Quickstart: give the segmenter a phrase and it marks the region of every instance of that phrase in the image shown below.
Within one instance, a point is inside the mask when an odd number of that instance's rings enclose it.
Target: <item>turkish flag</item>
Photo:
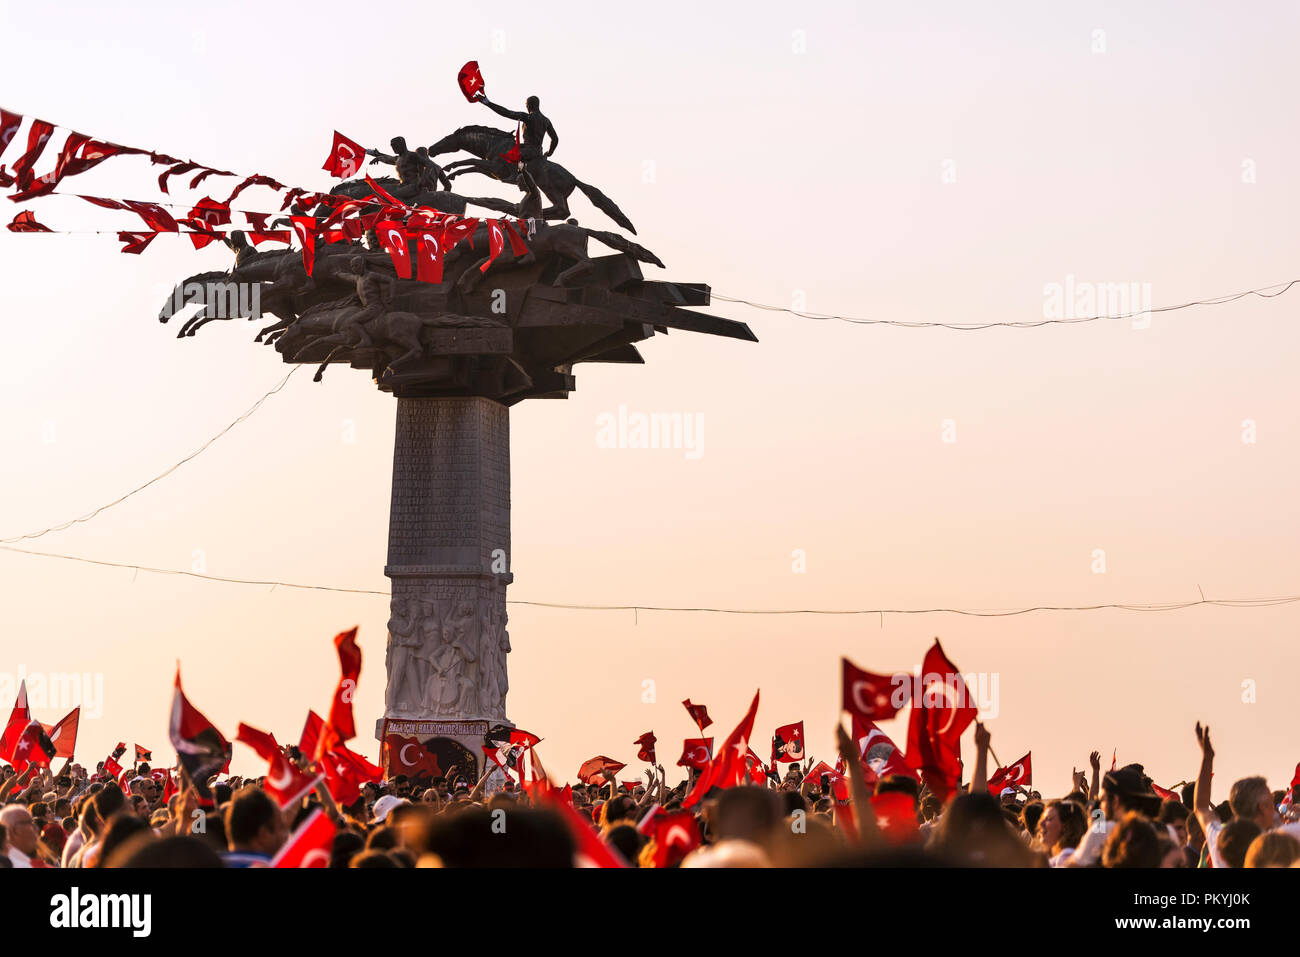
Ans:
[[[501,219],[500,221],[505,231],[513,255],[517,257],[521,257],[527,254],[528,250],[527,244],[514,225],[508,219]]]
[[[192,162],[182,162],[174,165],[165,170],[159,175],[158,180],[160,190],[165,193],[169,193],[169,186],[168,182],[171,176],[194,171],[202,168],[200,165]]]
[[[412,277],[410,250],[407,236],[403,224],[389,220],[377,223],[377,231],[381,246],[389,255],[399,278],[408,279]]]
[[[750,748],[746,755],[747,772],[750,783],[761,786],[772,774],[758,755]]]
[[[209,197],[204,197],[192,208],[185,222],[198,228],[214,229],[232,222],[229,204],[219,202]]]
[[[802,721],[777,728],[774,733],[772,745],[772,761],[773,765],[779,762],[791,763],[801,761],[804,756],[804,723]]]
[[[176,673],[169,729],[170,740],[177,753],[179,763],[193,784],[200,799],[205,803],[211,803],[211,794],[206,783],[210,777],[227,767],[231,757],[232,747],[215,726],[189,702],[182,690],[179,666]]]
[[[584,762],[580,767],[577,775],[582,782],[588,785],[598,785],[604,782],[603,772],[608,771],[615,774],[627,765],[602,755],[598,755]]]
[[[173,773],[174,769],[169,769],[165,772],[166,776],[162,799],[162,804],[166,805],[172,797],[180,791],[176,780],[176,775]]]
[[[17,738],[10,761],[16,771],[20,773],[26,770],[29,764],[36,764],[49,768],[51,760],[56,756],[56,749],[40,722],[33,719]]]
[[[820,789],[822,776],[826,776],[831,790],[830,794],[822,793],[824,797],[833,797],[838,801],[844,801],[848,799],[849,794],[847,781],[841,773],[823,761],[819,761],[806,775],[806,779],[812,779]]]
[[[693,807],[713,788],[730,788],[742,783],[748,778],[748,770],[745,758],[748,750],[759,700],[759,693],[757,692],[745,716],[727,738],[720,752],[710,763],[708,770],[701,774],[694,787],[683,802],[684,807]]]
[[[333,177],[344,179],[351,177],[361,170],[364,161],[365,149],[355,141],[345,136],[336,130],[331,151],[322,168],[330,173]]]
[[[236,740],[248,745],[269,764],[262,786],[283,810],[293,806],[314,789],[321,778],[320,774],[305,773],[294,766],[271,734],[242,723],[238,727]]]
[[[29,130],[27,148],[26,152],[15,161],[11,171],[16,179],[20,191],[28,189],[34,179],[31,168],[43,152],[54,129],[54,125],[45,121],[34,119]]]
[[[919,778],[916,772],[906,764],[902,750],[873,722],[853,715],[852,720],[853,738],[858,748],[861,763],[866,775],[866,782],[870,785],[883,778],[894,775],[902,775],[915,779]]]
[[[410,208],[407,205],[394,197],[386,191],[371,177],[367,173],[365,180],[372,190],[374,194],[382,198],[386,205],[396,210],[406,210]]]
[[[323,810],[316,808],[291,835],[269,863],[271,868],[327,868],[330,864],[332,848],[337,828]]]
[[[113,144],[91,139],[81,146],[76,157],[67,161],[62,171],[65,177],[80,174],[92,168],[107,159],[128,152],[126,148]]]
[[[90,139],[87,135],[71,132],[66,139],[52,171],[28,181],[27,187],[9,197],[13,202],[22,202],[35,197],[51,193],[64,176],[76,152]]]
[[[158,204],[138,201],[124,200],[122,205],[138,214],[153,231],[174,232],[179,231],[179,225],[171,215]]]
[[[878,675],[859,668],[846,658],[842,658],[843,688],[843,710],[861,718],[873,720],[885,720],[892,717],[900,710],[906,699],[904,695],[897,697],[893,694],[897,680],[906,676]],[[904,680],[900,685],[904,690],[910,685]]]
[[[675,866],[691,851],[700,846],[701,838],[694,812],[688,811],[680,811],[673,813],[661,813],[656,815],[653,824],[653,837],[655,848],[653,861],[656,868],[663,868]]]
[[[16,215],[12,222],[7,225],[8,231],[19,233],[52,233],[52,230],[35,220],[32,210],[24,210]]]
[[[22,121],[22,115],[0,109],[0,156],[2,156],[8,145],[12,140],[20,126]]]
[[[655,755],[655,750],[656,738],[652,730],[643,734],[633,743],[639,746],[637,757],[638,760],[645,761],[653,764],[656,760]]]
[[[450,251],[463,239],[468,239],[471,249],[473,248],[473,235],[480,221],[476,218],[457,218],[444,221],[444,249]]]
[[[699,769],[707,768],[712,758],[713,737],[707,738],[685,739],[682,755],[676,765]]]
[[[160,234],[156,232],[138,232],[122,231],[117,234],[117,239],[124,244],[121,252],[125,254],[140,254]]]
[[[270,767],[266,768],[266,774],[261,782],[261,788],[279,805],[279,809],[286,810],[295,805],[315,789],[321,778],[320,772],[302,771],[282,752],[278,752],[270,761]]]
[[[322,718],[310,709],[300,736],[299,748],[304,756],[313,756],[316,752],[317,746],[324,723]]]
[[[443,771],[440,767],[435,756],[425,748],[416,737],[394,734],[388,734],[386,744],[389,774],[391,778],[402,773],[412,779],[423,778],[430,779],[443,776]]]
[[[67,715],[54,725],[46,727],[46,731],[56,748],[56,756],[70,758],[74,756],[75,746],[79,723],[80,706],[78,706]]]
[[[692,704],[689,698],[682,702],[692,719],[697,724],[702,734],[709,725],[713,723],[707,712],[707,707],[703,705]]]
[[[548,797],[551,804],[562,816],[575,842],[574,866],[584,868],[620,868],[628,866],[626,862],[616,850],[601,839],[589,820],[584,819],[574,808],[559,801],[553,792]]]
[[[908,745],[906,759],[909,766],[919,771],[922,779],[942,803],[956,789],[961,780],[960,736],[976,717],[977,709],[970,701],[965,683],[957,667],[946,658],[937,638],[923,660],[919,700],[913,700],[908,729]]]
[[[499,154],[501,158],[510,164],[518,164],[521,159],[519,130],[517,128],[514,135],[514,144],[507,152]]]
[[[484,263],[480,267],[480,272],[485,273],[504,250],[505,246],[505,235],[502,225],[502,219],[489,219],[488,223],[489,245],[489,255]]]
[[[246,178],[237,185],[224,203],[228,206],[247,188],[258,185],[266,186],[276,191],[282,190],[285,186],[267,175],[254,174]],[[315,201],[310,204],[315,206]]]
[[[135,746],[135,763],[138,764],[152,761],[151,751],[137,744]]]
[[[480,94],[485,93],[485,83],[478,64],[476,60],[470,60],[459,71],[457,80],[460,90],[469,102],[474,102]]]
[[[872,796],[871,803],[879,830],[890,843],[897,844],[909,843],[919,835],[919,825],[916,818],[914,799],[908,793],[891,791]]]
[[[1024,757],[1004,767],[997,769],[987,782],[988,791],[997,798],[1005,788],[1028,787],[1032,782],[1031,759],[1031,753],[1027,753]]]
[[[1178,795],[1172,791],[1161,787],[1152,782],[1152,788],[1162,799],[1178,801],[1179,799]]]
[[[337,744],[321,756],[320,763],[328,788],[335,801],[342,805],[352,804],[360,795],[360,785],[369,782],[380,782],[383,778],[383,769],[371,764],[362,756],[351,751],[344,744]]]
[[[105,759],[103,766],[103,772],[112,777],[115,781],[123,772],[123,768],[114,757],[111,756]]]
[[[316,221],[315,217],[299,216],[290,217],[292,227],[302,246],[304,267],[307,275],[311,276],[314,265],[316,236]]]
[[[331,727],[340,742],[345,742],[356,736],[352,702],[355,695],[361,664],[361,652],[356,642],[357,626],[335,636],[334,643],[340,663],[341,676],[332,701],[327,724]]]
[[[416,279],[422,282],[437,283],[442,282],[444,265],[443,248],[444,236],[442,226],[431,226],[415,229],[412,234],[416,244]]]
[[[115,760],[120,759],[125,753],[127,749],[125,742],[118,742],[110,756]]]

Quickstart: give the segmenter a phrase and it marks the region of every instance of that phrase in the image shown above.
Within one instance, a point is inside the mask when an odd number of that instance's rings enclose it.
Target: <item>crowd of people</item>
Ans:
[[[1191,867],[1300,867],[1300,825],[1290,791],[1272,790],[1263,776],[1238,779],[1219,804],[1210,798],[1214,755],[1208,728],[1195,728],[1202,757],[1196,779],[1172,797],[1159,795],[1139,764],[1101,771],[1099,754],[1090,755],[1091,777],[1076,771],[1066,794],[1048,799],[1025,786],[989,790],[987,769],[991,734],[977,722],[972,779],[944,802],[907,773],[873,779],[847,732],[839,732],[843,789],[798,761],[765,782],[713,790],[685,808],[700,771],[670,787],[662,765],[653,765],[643,784],[620,783],[610,771],[563,789],[521,787],[492,764],[472,783],[462,771],[413,780],[401,775],[362,786],[352,802],[340,805],[323,784],[285,809],[264,790],[262,781],[216,775],[201,789],[186,781],[171,795],[146,763],[123,786],[101,767],[90,773],[70,760],[58,771],[33,764],[20,774],[7,766],[0,771],[0,868],[255,867],[269,865],[297,828],[319,810],[334,823],[329,867],[567,867],[592,860],[590,840],[609,855],[605,860],[628,866],[737,867],[794,866]],[[689,824],[667,840],[656,821],[684,820]]]

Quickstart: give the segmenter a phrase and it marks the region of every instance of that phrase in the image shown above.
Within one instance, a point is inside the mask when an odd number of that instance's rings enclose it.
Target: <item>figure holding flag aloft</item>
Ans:
[[[458,75],[458,82],[462,91],[471,102],[478,101],[502,117],[513,120],[522,125],[523,137],[517,148],[521,164],[535,173],[538,160],[552,155],[558,143],[558,136],[551,121],[540,110],[540,100],[535,94],[527,98],[525,112],[511,110],[492,102],[486,97],[484,83],[476,61],[470,61]],[[549,135],[550,147],[543,152],[544,140]]]

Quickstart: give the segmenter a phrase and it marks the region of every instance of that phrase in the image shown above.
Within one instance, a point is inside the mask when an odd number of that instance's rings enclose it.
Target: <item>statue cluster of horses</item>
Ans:
[[[373,232],[360,239],[318,244],[309,276],[300,251],[254,249],[238,230],[226,237],[237,258],[233,269],[196,274],[180,284],[159,313],[161,323],[187,313],[177,336],[191,337],[204,325],[215,320],[275,318],[257,332],[256,341],[274,345],[287,362],[319,362],[318,381],[331,361],[370,368],[381,387],[407,383],[433,394],[485,391],[500,395],[563,394],[568,368],[576,361],[641,361],[630,343],[674,324],[671,307],[707,303],[706,287],[645,282],[638,264],[664,265],[653,253],[619,233],[590,229],[570,218],[569,198],[576,189],[624,230],[636,230],[612,199],[546,157],[513,163],[509,157],[515,135],[488,127],[467,125],[419,152],[419,163],[438,171],[428,158],[460,150],[471,156],[448,163],[437,177],[412,175],[415,157],[401,152],[397,178],[376,179],[379,188],[407,205],[464,217],[472,205],[528,221],[522,251],[508,246],[489,258],[491,220],[481,219],[475,231],[444,252],[442,280],[438,284],[398,278],[395,266]],[[464,196],[436,186],[473,172],[519,186],[520,200]],[[359,207],[361,215],[387,206],[364,178],[336,185],[332,194],[363,200],[375,195],[376,205]],[[746,326],[737,323],[706,330],[753,339]],[[614,250],[614,255],[592,258],[587,247],[592,238]],[[640,300],[640,306],[620,306],[606,296]],[[656,309],[668,317],[646,324]]]

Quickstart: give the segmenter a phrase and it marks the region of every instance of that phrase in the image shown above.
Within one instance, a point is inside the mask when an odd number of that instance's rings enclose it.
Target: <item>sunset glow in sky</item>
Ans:
[[[510,9],[316,3],[307,7],[84,4],[53,36],[31,34],[6,2],[0,105],[100,137],[325,191],[335,183],[320,168],[335,128],[371,147],[397,134],[428,144],[461,125],[502,123],[456,90],[456,69],[477,57],[493,100],[517,108],[534,92],[561,137],[555,159],[617,201],[668,268],[647,277],[709,283],[717,294],[814,312],[923,323],[1042,320],[1055,285],[1135,283],[1156,307],[1260,287],[1299,276],[1300,140],[1293,121],[1300,8],[1267,3],[1272,29],[1200,4],[926,4],[748,5],[592,6],[586,19],[533,4]],[[513,601],[765,609],[992,609],[1297,595],[1299,290],[1123,321],[965,332],[819,321],[717,300],[707,312],[749,322],[758,344],[676,332],[643,345],[646,366],[582,365],[568,401],[525,403],[512,409]],[[721,740],[760,688],[757,752],[777,725],[806,720],[809,754],[832,761],[842,654],[873,671],[913,670],[936,635],[961,670],[997,675],[991,746],[1006,763],[1032,749],[1036,788],[1061,795],[1092,750],[1138,762],[1165,788],[1196,774],[1195,720],[1214,727],[1217,783],[1260,772],[1284,788],[1298,759],[1290,682],[1300,608],[1045,612],[1002,618],[887,613],[853,616],[559,610],[512,604],[509,717],[545,739],[538,752],[560,778],[597,753],[636,763],[634,739],[653,728],[668,767],[693,729],[681,699],[707,703]],[[229,251],[163,235],[141,256],[120,256],[115,236],[1,234],[6,354],[0,370],[0,539],[44,528],[96,509],[188,455],[271,389],[289,370],[249,323],[213,323],[183,342],[155,317],[176,280],[230,264]],[[190,699],[231,738],[240,720],[295,741],[308,708],[324,711],[338,674],[331,637],[356,623],[365,657],[357,702],[360,751],[378,755],[371,729],[383,710],[386,598],[219,583],[0,552],[0,672],[102,674],[102,716],[83,719],[77,759],[93,766],[121,739],[170,759],[166,718],[178,659]],[[242,578],[383,590],[395,404],[361,373],[338,365],[317,385],[305,369],[249,419],[159,484],[85,523],[17,546],[108,561]],[[603,447],[600,429],[626,413],[680,413],[698,426],[698,450]],[[72,192],[156,200],[158,167],[133,156],[77,178]],[[57,196],[24,205],[54,230],[135,229],[129,216]],[[380,40],[396,21],[429,33],[406,47]],[[593,229],[615,228],[576,193],[573,214]],[[253,187],[235,207],[275,211],[279,198]],[[514,196],[499,184],[464,178],[466,194]],[[234,771],[258,774],[260,761],[239,747]],[[176,203],[203,196],[175,177]],[[72,706],[36,707],[48,724]],[[903,744],[906,714],[884,728]]]

